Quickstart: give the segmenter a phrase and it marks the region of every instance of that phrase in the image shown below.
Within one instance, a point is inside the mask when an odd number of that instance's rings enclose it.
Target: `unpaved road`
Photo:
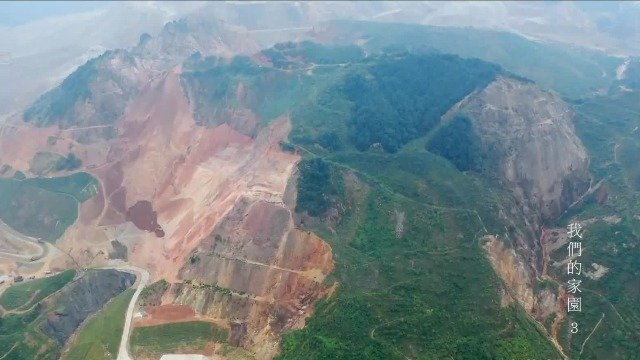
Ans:
[[[132,318],[136,303],[142,290],[147,284],[149,280],[149,273],[144,269],[129,265],[115,265],[117,266],[104,267],[126,272],[133,273],[139,278],[137,287],[127,309],[120,345],[118,351],[117,360],[133,360],[128,351],[128,341],[131,330]]]
[[[0,257],[7,258],[16,261],[30,261],[31,258],[40,259],[44,257],[49,251],[47,243],[39,243],[36,238],[30,237],[22,234],[0,220]]]

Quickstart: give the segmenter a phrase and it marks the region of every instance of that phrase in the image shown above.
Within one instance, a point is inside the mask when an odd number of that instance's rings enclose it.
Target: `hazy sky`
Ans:
[[[28,1],[0,1],[0,26],[15,26],[52,16],[64,15],[93,10],[102,8],[109,5],[110,1],[36,1],[32,2]]]

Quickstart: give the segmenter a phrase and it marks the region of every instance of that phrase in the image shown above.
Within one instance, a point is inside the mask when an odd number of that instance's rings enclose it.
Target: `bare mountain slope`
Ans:
[[[501,178],[513,192],[518,201],[528,208],[526,212],[538,214],[545,220],[555,219],[585,192],[589,188],[590,178],[588,171],[588,156],[585,148],[574,132],[571,109],[562,99],[550,93],[542,91],[533,84],[503,77],[494,82],[478,93],[467,98],[461,108],[462,113],[471,119],[478,134],[484,151],[490,151]]]

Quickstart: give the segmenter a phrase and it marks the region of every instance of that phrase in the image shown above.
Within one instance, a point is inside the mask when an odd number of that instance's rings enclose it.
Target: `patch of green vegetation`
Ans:
[[[0,318],[0,356],[4,356],[6,359],[19,360],[51,360],[58,357],[59,347],[56,342],[42,333],[38,325],[44,320],[42,314],[46,311],[42,303],[38,303],[26,311],[14,314],[6,314]]]
[[[297,212],[306,212],[311,216],[323,216],[329,210],[336,198],[344,191],[340,176],[333,171],[329,164],[320,158],[313,158],[315,159],[304,160],[299,164],[298,195],[296,209]]]
[[[123,244],[117,240],[112,240],[114,241],[111,241],[112,248],[113,250],[109,252],[109,259],[121,259],[126,261],[127,260],[128,252],[127,246]]]
[[[66,157],[58,154],[44,151],[45,152],[37,152],[30,163],[30,172],[31,172],[39,176],[45,175],[51,172],[68,171],[78,169],[82,162],[73,153],[69,153]]]
[[[341,284],[336,295],[318,303],[314,314],[303,329],[284,334],[280,359],[396,359],[415,358],[436,359],[545,359],[559,357],[552,346],[531,322],[520,307],[501,308],[498,291],[500,283],[484,255],[478,240],[482,234],[501,231],[501,225],[494,217],[498,212],[495,196],[473,178],[465,175],[445,160],[428,152],[387,154],[378,153],[339,152],[323,158],[336,171],[353,172],[372,188],[357,205],[348,207],[335,233],[314,228],[331,244],[337,267],[329,278]]]
[[[173,353],[177,351],[184,352],[203,350],[208,343],[215,342],[221,343],[226,341],[228,335],[227,330],[218,327],[213,323],[201,321],[191,321],[136,328],[132,331],[131,340],[131,349],[135,357],[143,356],[159,356],[166,353]]]
[[[258,115],[261,122],[267,123],[275,118],[284,114],[292,108],[309,92],[314,81],[312,77],[302,72],[285,72],[281,70],[262,66],[245,57],[235,57],[230,63],[206,58],[190,66],[195,70],[185,72],[181,75],[183,87],[194,109],[195,117],[198,124],[213,127],[221,124],[219,117],[211,117],[210,114],[231,109],[248,109]],[[241,128],[240,131],[249,132],[254,130]]]
[[[577,99],[602,89],[608,89],[615,80],[617,66],[621,64],[624,59],[611,56],[601,52],[544,42],[532,41],[513,33],[478,29],[428,26],[409,24],[396,24],[343,20],[333,21],[331,27],[333,32],[353,42],[362,39],[368,40],[363,45],[368,52],[397,52],[429,53],[438,52],[458,55],[467,58],[476,58],[500,65],[506,70],[533,80],[542,87],[555,90],[567,97]]]
[[[87,200],[97,193],[97,183],[88,173],[76,173],[69,176],[52,178],[43,178],[21,179],[17,177],[10,179],[0,179],[0,219],[16,230],[26,235],[44,239],[50,241],[59,238],[78,217],[78,204]]]
[[[427,55],[403,54],[363,57],[358,48],[351,46],[335,48],[305,42],[284,44],[265,51],[277,65],[271,66],[259,65],[246,57],[237,57],[230,61],[216,58],[201,58],[195,55],[187,61],[189,70],[182,74],[183,85],[200,124],[211,126],[219,125],[220,118],[208,114],[235,108],[250,109],[266,122],[290,111],[295,124],[291,139],[296,143],[317,144],[327,151],[337,151],[348,148],[346,141],[362,151],[376,145],[389,152],[395,152],[407,142],[424,134],[433,127],[450,107],[474,90],[485,86],[502,72],[498,66],[475,59],[464,59],[451,55]],[[318,66],[312,65],[308,61],[322,61]],[[282,70],[277,66],[285,66],[287,70]]]
[[[102,56],[90,60],[81,66],[67,77],[63,81],[61,85],[48,92],[43,95],[31,106],[24,113],[24,120],[33,123],[37,126],[46,126],[62,119],[70,113],[77,102],[88,99],[91,95],[90,84],[97,76],[97,72],[96,68]]]
[[[248,351],[238,347],[234,347],[227,344],[223,344],[217,352],[219,354],[230,360],[255,360],[255,357],[250,353]]]
[[[438,129],[426,146],[427,150],[443,157],[452,162],[460,171],[475,170],[480,170],[482,165],[482,160],[480,154],[480,149],[477,138],[473,129],[471,122],[467,117],[457,116],[444,126]]]
[[[3,164],[1,168],[0,166],[0,175],[4,175],[8,173],[8,172],[12,170],[12,168],[11,166],[7,164]]]
[[[135,57],[125,50],[109,50],[80,66],[63,80],[61,84],[39,97],[23,114],[24,121],[40,126],[58,125],[60,128],[85,127],[100,125],[110,125],[121,116],[128,100],[136,91],[132,80],[107,64],[114,59],[124,63],[122,67],[135,66]],[[102,90],[94,95],[94,88],[102,86],[107,83],[119,89],[106,96],[101,96]],[[114,132],[114,128],[108,128],[91,131],[95,134],[101,134],[100,137],[107,138]],[[93,111],[78,112],[78,103],[91,107]],[[77,139],[83,143],[87,142],[91,136],[80,134]]]
[[[577,115],[575,121],[576,131],[587,148],[591,158],[590,170],[594,177],[594,182],[604,181],[600,191],[606,192],[606,197],[601,196],[599,202],[594,194],[569,211],[556,224],[564,227],[575,219],[583,220],[588,219],[596,220],[584,226],[583,233],[582,273],[595,273],[596,269],[591,264],[598,264],[609,269],[600,279],[595,280],[583,275],[581,279],[583,311],[579,314],[573,314],[564,320],[561,331],[566,331],[573,320],[579,324],[580,330],[576,335],[562,337],[561,344],[567,348],[570,356],[584,358],[633,358],[638,351],[640,340],[640,309],[634,305],[640,295],[640,269],[637,260],[640,255],[640,220],[637,216],[640,212],[640,191],[636,179],[640,178],[640,169],[637,165],[637,150],[640,144],[637,128],[640,124],[640,92],[618,93],[586,99],[575,103],[574,107]],[[552,259],[563,260],[568,256],[564,247],[551,254]],[[550,267],[554,277],[566,281],[570,280],[564,272]],[[583,343],[601,318],[600,325],[582,348]],[[597,220],[615,215],[619,220],[611,221]]]
[[[38,151],[34,156],[30,163],[29,171],[34,174],[38,176],[42,176],[47,174],[51,172],[56,168],[56,164],[64,159],[64,157],[56,153],[45,151]]]
[[[295,147],[291,143],[284,141],[279,141],[279,145],[281,150],[285,152],[291,153],[295,153]]]
[[[497,66],[474,59],[468,60],[449,55],[419,55],[404,53],[400,54],[371,56],[358,63],[327,69],[322,73],[313,73],[314,87],[307,96],[290,114],[294,125],[291,135],[292,142],[321,148],[327,152],[345,151],[356,149],[362,151],[372,148],[394,153],[408,142],[425,134],[439,122],[441,116],[454,104],[474,90],[485,86],[502,72]]]
[[[596,338],[590,339],[583,353],[584,358],[602,358],[610,356],[614,358],[626,358],[637,350],[637,345],[640,340],[640,329],[637,322],[640,318],[640,312],[634,305],[640,292],[640,282],[635,274],[640,273],[640,266],[637,261],[640,255],[638,234],[633,228],[633,222],[638,223],[625,217],[620,223],[612,224],[601,220],[583,227],[583,243],[584,249],[579,259],[582,264],[582,276],[576,277],[581,280],[582,313],[572,315],[572,321],[577,321],[584,331],[574,335],[563,344],[571,350],[572,355],[576,357],[581,349],[581,344],[604,313],[605,318]],[[598,280],[585,276],[586,273],[596,273],[594,263],[608,267],[606,274]],[[565,282],[573,278],[560,269],[552,269],[555,277]],[[567,258],[566,249],[562,248],[556,252],[562,258]],[[581,217],[589,214],[584,212]]]
[[[195,283],[191,280],[185,280],[184,283],[190,285],[192,288],[197,289],[204,289],[213,290],[214,292],[218,292],[226,296],[231,296],[232,294],[232,290],[228,288],[223,287],[216,284],[196,283]]]
[[[14,173],[13,179],[18,180],[22,180],[26,179],[26,175],[21,171],[20,172],[19,170]]]
[[[75,270],[67,270],[53,276],[29,281],[12,285],[0,296],[0,305],[7,310],[23,310],[28,309],[46,297],[59,290],[75,277]]]
[[[409,141],[423,135],[437,124],[443,114],[464,97],[478,88],[482,88],[495,79],[500,70],[497,66],[475,59],[468,60],[452,55],[408,55],[404,56],[382,56],[370,65],[365,74],[355,73],[346,77],[344,84],[344,94],[353,104],[350,126],[350,137],[357,149],[365,150],[375,143],[380,143],[385,150],[393,153]]]
[[[364,58],[364,51],[359,47],[351,45],[322,45],[308,41],[297,42],[299,43],[289,42],[276,44],[272,47],[261,52],[276,68],[287,69],[298,68],[303,67],[307,68],[311,64],[317,65],[340,64],[345,64],[355,62],[361,62]]]
[[[103,360],[116,358],[122,334],[125,318],[126,310],[135,291],[134,289],[128,289],[114,298],[95,316],[87,320],[76,337],[66,354],[65,358],[69,360]]]
[[[55,171],[69,171],[74,170],[80,167],[82,163],[82,161],[76,157],[74,153],[69,153],[66,157],[56,164]]]
[[[39,301],[29,308],[25,305],[21,307],[14,313],[5,313],[0,319],[0,357],[15,360],[48,360],[59,359],[62,345],[68,338],[59,338],[56,336],[74,330],[64,326],[77,326],[77,323],[65,322],[65,316],[71,316],[78,315],[71,312],[77,311],[87,316],[87,304],[98,299],[78,296],[78,286],[96,286],[96,282],[100,285],[98,276],[99,272],[115,272],[115,270],[91,270],[86,273],[84,277],[77,281],[69,282],[51,297],[45,300],[38,296]],[[97,319],[89,320],[87,335],[80,335],[82,339],[88,339],[88,335],[103,342],[111,351],[118,343],[119,337],[115,340],[115,333],[121,325],[114,323],[120,320],[112,313],[99,315],[98,320],[101,316],[105,321],[96,325],[105,324],[101,329],[105,332],[100,332],[95,329]],[[87,349],[86,356],[99,356],[97,348],[93,346],[93,350]],[[71,270],[61,274],[73,274],[75,271]],[[52,282],[61,287],[59,279]],[[43,285],[41,291],[45,291],[49,285]],[[80,317],[79,322],[85,319]],[[93,293],[97,292],[94,287]]]
[[[163,294],[169,288],[170,284],[164,279],[161,279],[147,286],[141,291],[140,296],[140,301],[145,302],[149,298],[153,296],[157,296],[157,294]]]
[[[91,198],[97,194],[97,181],[89,174],[85,172],[80,172],[63,177],[41,178],[34,178],[27,181],[28,184],[51,192],[68,195],[75,199],[77,202],[81,203]]]

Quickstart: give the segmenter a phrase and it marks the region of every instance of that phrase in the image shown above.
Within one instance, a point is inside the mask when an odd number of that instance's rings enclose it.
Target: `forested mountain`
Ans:
[[[356,21],[324,21],[273,46],[249,33],[265,30],[219,20],[211,9],[166,24],[157,35],[143,34],[134,48],[110,50],[87,62],[0,129],[0,232],[9,261],[0,263],[3,273],[43,276],[44,272],[75,268],[74,276],[10,287],[1,297],[0,356],[18,359],[46,359],[64,356],[157,358],[167,353],[190,352],[232,359],[520,359],[634,358],[639,341],[637,264],[640,176],[634,156],[639,148],[638,59],[622,59],[595,51],[536,42],[505,32]],[[584,229],[583,313],[566,312],[566,224],[579,223]],[[261,14],[265,5],[240,10],[224,5],[227,16]],[[123,350],[118,348],[121,333],[131,325],[131,334]],[[137,286],[128,274],[92,270],[105,267],[138,275]],[[288,24],[294,26],[308,15],[304,6]],[[101,290],[88,280],[105,276],[112,273]],[[283,18],[290,5],[278,4],[274,7]],[[104,340],[95,340],[101,326],[109,330]],[[126,316],[131,324],[109,322]],[[137,315],[125,312],[131,300]],[[574,321],[581,327],[577,334],[570,331]],[[15,305],[22,298],[30,307]]]

